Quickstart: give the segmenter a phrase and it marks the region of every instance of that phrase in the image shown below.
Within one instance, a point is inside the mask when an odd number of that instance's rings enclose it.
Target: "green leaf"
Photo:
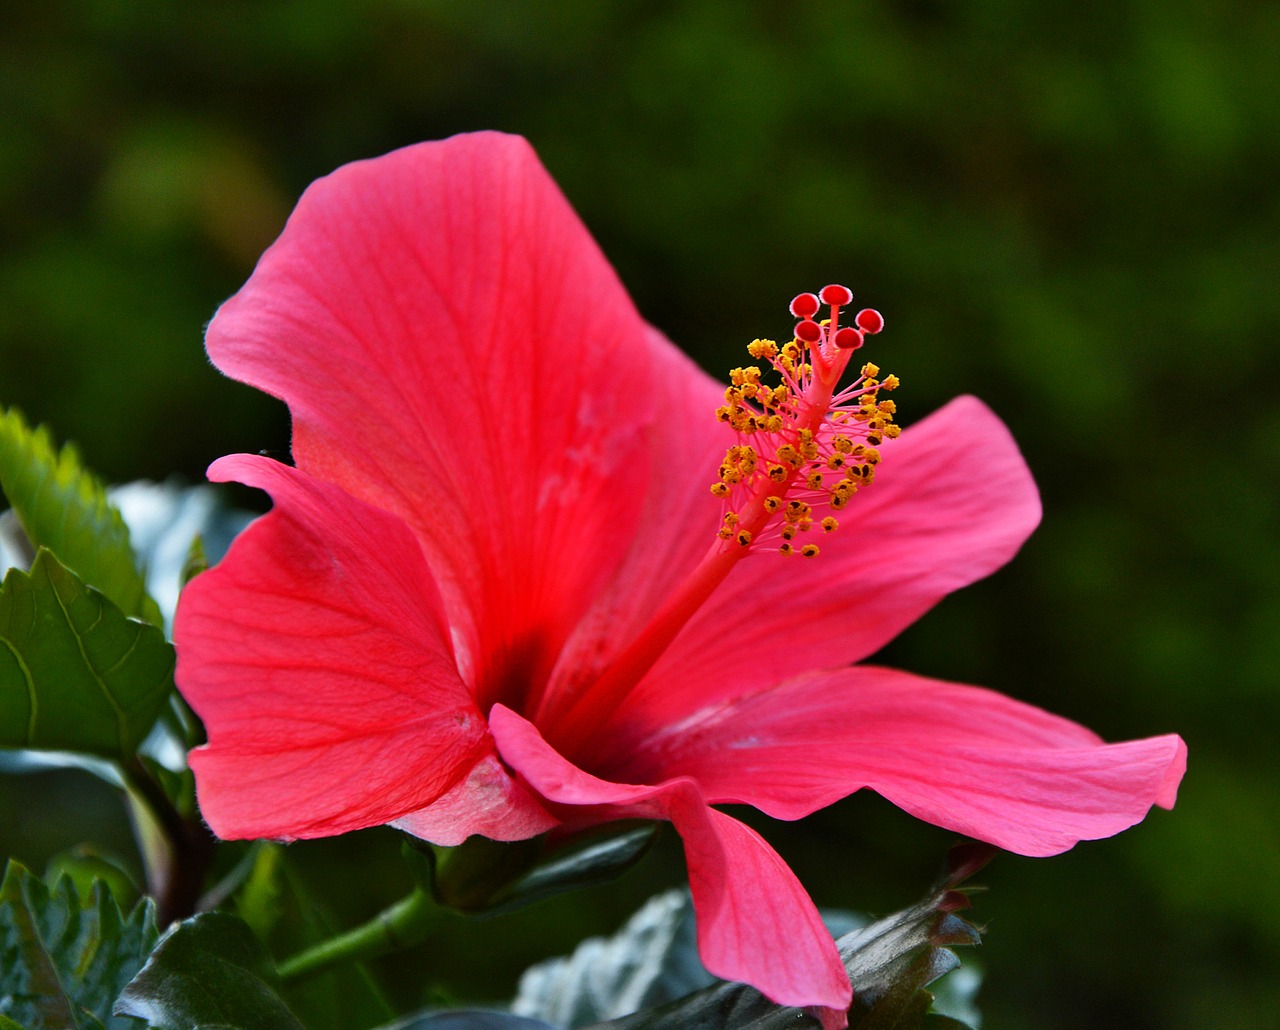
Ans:
[[[559,846],[544,854],[542,841],[497,842],[475,835],[458,847],[417,853],[413,841],[406,842],[405,854],[420,881],[431,890],[437,902],[452,909],[474,915],[491,916],[513,911],[529,904],[568,891],[611,882],[641,861],[662,828],[660,823],[647,823],[585,836],[572,844]]]
[[[157,937],[151,902],[140,902],[126,919],[103,883],[95,883],[86,900],[80,896],[67,876],[60,879],[53,891],[18,863],[10,861],[0,890],[0,1009],[28,1030],[125,1030],[136,1025],[112,1015],[111,1006],[121,990],[141,968]]]
[[[143,968],[125,988],[116,1005],[115,1013],[143,1020],[158,1030],[209,1030],[213,1027],[232,1027],[241,1030],[304,1030],[277,992],[273,961],[243,921],[226,913],[210,912],[183,921],[165,935]]]
[[[99,591],[88,586],[46,550],[39,551],[29,574],[11,568],[0,587],[0,747],[76,751],[112,758],[132,755],[150,730],[171,691],[174,653],[160,629],[128,618]]]
[[[614,936],[584,940],[570,956],[541,962],[523,972],[511,1010],[517,1014],[539,1018],[557,1026],[574,1028],[661,1005],[718,982],[704,967],[698,954],[693,906],[687,890],[674,889],[650,898]]]
[[[69,444],[58,451],[48,428],[31,429],[16,409],[0,412],[0,486],[33,544],[53,551],[86,582],[100,590],[127,615],[140,618],[154,625],[163,625],[159,608],[148,594],[131,546],[129,531],[118,510],[110,502],[100,481],[83,467],[73,446]]]
[[[475,1010],[460,1010],[419,1015],[379,1029],[384,1030],[559,1030],[554,1024],[502,1012]]]
[[[924,988],[960,964],[950,946],[978,944],[978,930],[954,913],[968,903],[964,895],[954,889],[954,876],[916,905],[842,936],[836,943],[856,994],[848,1016],[850,1030],[924,1030],[964,1024],[931,1013],[933,996]],[[817,1018],[801,1009],[775,1005],[753,988],[740,984],[721,983],[668,1003],[616,1019],[590,1024],[591,1030],[798,1030],[821,1027]],[[610,954],[609,942],[598,942],[594,949],[582,949],[560,969],[560,990],[568,993],[626,989],[644,988],[636,1003],[645,1004],[662,989],[662,967],[681,969],[672,956],[628,954],[626,938],[639,950],[645,945],[643,927],[628,926],[616,940],[623,942],[618,954]],[[565,1012],[555,984],[521,982],[521,996],[513,1007],[517,1012],[577,1027],[588,1006]],[[628,959],[634,966],[656,968],[660,974],[627,968]],[[669,935],[673,949],[682,945],[674,935]],[[785,948],[788,942],[779,939],[775,946]]]

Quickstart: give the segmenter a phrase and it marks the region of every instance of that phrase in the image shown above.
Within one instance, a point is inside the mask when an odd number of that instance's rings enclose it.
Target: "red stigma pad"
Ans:
[[[819,310],[820,304],[819,298],[815,294],[809,293],[803,293],[798,295],[791,301],[789,310],[794,317],[802,319],[810,319]]]
[[[860,348],[863,344],[863,334],[857,329],[850,327],[843,327],[834,334],[834,343],[837,348],[850,350]]]
[[[841,306],[851,303],[853,297],[852,293],[847,287],[837,284],[831,284],[823,288],[820,292],[821,302],[835,306]]]
[[[822,337],[822,330],[818,323],[811,320],[806,320],[798,323],[795,328],[795,337],[798,339],[810,344],[816,343]]]
[[[855,321],[859,328],[865,333],[874,335],[880,332],[884,326],[883,316],[877,311],[873,309],[864,309],[857,314]]]

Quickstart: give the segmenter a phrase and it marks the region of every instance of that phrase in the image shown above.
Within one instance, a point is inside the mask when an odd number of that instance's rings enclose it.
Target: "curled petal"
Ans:
[[[395,820],[394,826],[427,841],[447,847],[457,846],[474,834],[498,841],[513,841],[531,838],[549,830],[558,824],[558,820],[545,809],[523,784],[513,778],[495,754],[487,754],[451,790],[424,808]]]
[[[181,596],[175,623],[178,685],[207,728],[209,742],[191,754],[202,812],[221,838],[326,836],[391,821],[422,808],[447,792],[493,744],[454,664],[441,604],[416,541],[403,522],[297,470],[258,456],[236,455],[221,459],[209,470],[212,480],[235,479],[271,492],[276,507],[240,535],[222,563],[193,580]]]
[[[624,766],[626,773],[647,778],[685,776],[695,779],[713,803],[748,803],[778,818],[797,819],[867,786],[917,818],[1024,855],[1043,856],[1065,851],[1081,840],[1108,837],[1142,820],[1153,804],[1171,808],[1186,764],[1186,745],[1175,734],[1109,745],[1079,724],[982,688],[953,684],[877,667],[863,666],[807,675],[747,697],[714,705],[650,738]]]
[[[506,708],[496,705],[490,714],[491,727],[501,755],[543,798],[559,807],[563,820],[585,824],[629,818],[670,819],[682,837],[697,919],[699,952],[708,970],[722,978],[750,983],[780,1005],[818,1006],[838,1012],[848,1009],[851,997],[849,981],[831,937],[802,886],[776,852],[752,829],[707,805],[697,783],[683,778],[650,786],[610,783],[574,767],[547,744],[533,725]]]

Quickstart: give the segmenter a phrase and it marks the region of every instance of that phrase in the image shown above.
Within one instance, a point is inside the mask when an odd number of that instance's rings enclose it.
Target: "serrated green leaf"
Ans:
[[[47,427],[30,428],[17,410],[9,409],[0,414],[0,486],[32,542],[56,553],[79,577],[105,594],[124,613],[160,626],[163,622],[159,607],[147,592],[143,576],[136,564],[128,529],[101,482],[84,468],[74,447],[68,443],[59,452]]]
[[[704,968],[697,950],[695,916],[688,891],[676,889],[654,896],[632,915],[619,931],[607,938],[591,938],[581,943],[570,956],[542,961],[523,972],[511,1012],[541,1019],[560,1027],[575,1028],[661,1005],[719,982]]]
[[[0,586],[0,747],[84,752],[112,758],[132,755],[152,727],[172,688],[174,653],[159,628],[127,618],[108,598],[86,584],[46,550],[39,551],[29,574],[11,568]]]
[[[157,938],[151,902],[140,902],[126,919],[103,883],[97,882],[86,899],[80,896],[69,878],[63,876],[52,891],[17,862],[10,862],[0,889],[0,1009],[30,1030],[129,1030],[136,1025],[112,1015],[111,1006],[121,990],[142,967]]]
[[[242,920],[225,913],[211,912],[185,920],[164,936],[143,968],[123,990],[115,1007],[116,1014],[143,1020],[158,1030],[207,1030],[211,1027],[233,1027],[239,1030],[304,1030],[276,991],[274,965],[264,948]]]
[[[841,937],[837,943],[856,995],[849,1011],[849,1030],[925,1030],[930,1026],[932,997],[924,988],[959,964],[947,945],[978,943],[978,930],[953,913],[959,895],[946,884],[915,905]],[[660,1006],[615,1019],[590,1024],[590,1030],[800,1030],[820,1027],[819,1019],[801,1009],[775,1005],[753,988],[740,984],[721,983]],[[578,980],[591,978],[591,971],[566,965],[566,974]],[[547,1015],[544,1011],[519,1010],[532,1015]],[[780,939],[775,946],[785,948],[788,942]],[[542,995],[552,995],[543,984]]]

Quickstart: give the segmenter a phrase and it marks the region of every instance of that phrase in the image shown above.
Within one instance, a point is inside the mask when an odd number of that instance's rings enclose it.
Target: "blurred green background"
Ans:
[[[1011,425],[1045,494],[1045,523],[1012,566],[942,605],[890,647],[883,660],[926,674],[984,684],[1083,721],[1111,739],[1181,731],[1192,755],[1179,806],[1120,836],[1047,861],[1004,856],[986,871],[976,916],[988,924],[981,1003],[989,1028],[1184,1028],[1280,1026],[1280,779],[1274,754],[1280,704],[1280,474],[1280,4],[1122,0],[1107,5],[1001,0],[862,3],[595,0],[546,4],[398,0],[174,3],[170,0],[54,0],[7,10],[0,39],[0,398],[80,443],[87,461],[111,481],[200,475],[208,461],[228,451],[288,448],[284,408],[215,374],[201,352],[201,326],[244,279],[307,182],[346,161],[467,129],[498,128],[527,135],[619,269],[643,313],[719,375],[749,339],[786,332],[788,298],[836,279],[887,315],[873,358],[905,381],[897,399],[908,423],[962,391],[982,395]],[[444,916],[435,942],[375,968],[395,1003],[509,995],[521,966],[615,927],[651,889],[680,880],[679,851],[670,840],[626,881],[484,925]],[[939,866],[950,837],[860,795],[794,827],[757,821],[822,904],[885,912],[914,900]],[[119,802],[87,777],[69,772],[0,782],[0,850],[39,868],[49,855],[87,838],[136,868]],[[288,849],[291,881],[326,897],[336,926],[369,915],[407,885],[390,831]],[[378,1013],[351,992],[304,1003],[315,1027],[369,1025]]]

